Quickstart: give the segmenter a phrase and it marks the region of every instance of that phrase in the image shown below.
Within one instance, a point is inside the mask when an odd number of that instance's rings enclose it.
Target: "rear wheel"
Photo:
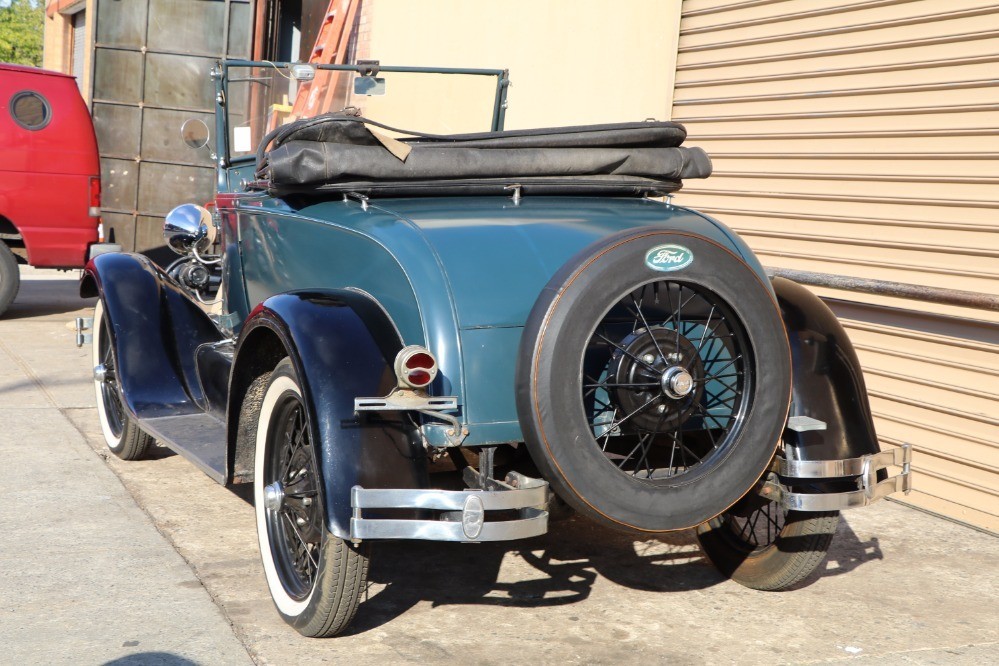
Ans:
[[[704,552],[720,571],[733,580],[749,588],[768,591],[780,591],[790,588],[809,577],[824,560],[839,521],[839,512],[799,512],[786,510],[777,503],[757,497],[747,497],[729,511],[698,527],[697,536]]]
[[[254,482],[254,500],[260,551],[267,581],[273,601],[284,620],[308,637],[329,637],[342,632],[353,621],[366,582],[368,558],[365,550],[333,535],[326,528],[321,480],[308,412],[299,381],[289,360],[285,358],[266,379],[262,401],[245,405],[240,422],[249,424],[256,420],[256,444]]]
[[[19,271],[16,259],[7,245],[0,240],[0,315],[3,315],[16,296],[19,289]]]
[[[154,439],[140,429],[123,404],[116,361],[110,334],[110,324],[104,313],[103,301],[98,300],[95,310],[92,329],[93,333],[92,357],[94,369],[94,382],[99,419],[107,447],[118,457],[125,460],[142,459]]]

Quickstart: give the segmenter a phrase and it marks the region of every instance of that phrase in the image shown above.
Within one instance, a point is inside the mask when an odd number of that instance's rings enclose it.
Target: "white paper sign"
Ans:
[[[252,143],[251,128],[248,126],[238,126],[233,129],[233,152],[243,153],[253,151]]]

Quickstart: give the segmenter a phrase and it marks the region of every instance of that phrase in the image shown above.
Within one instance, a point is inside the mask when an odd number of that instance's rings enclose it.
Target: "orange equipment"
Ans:
[[[345,64],[347,55],[347,48],[353,28],[354,20],[359,3],[352,0],[331,0],[309,60],[309,64]],[[346,98],[346,77],[342,76],[343,72],[318,70],[313,81],[302,83],[298,90],[291,114],[291,119],[313,116],[328,112],[339,101],[339,106],[344,106]]]

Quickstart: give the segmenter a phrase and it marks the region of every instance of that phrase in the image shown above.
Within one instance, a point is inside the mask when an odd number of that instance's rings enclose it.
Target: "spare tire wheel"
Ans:
[[[779,310],[769,285],[736,254],[706,237],[669,230],[645,228],[611,236],[588,247],[559,270],[544,289],[529,316],[522,339],[517,368],[517,406],[526,443],[535,461],[556,492],[579,512],[602,523],[629,530],[660,532],[689,528],[708,521],[735,503],[756,483],[772,459],[786,422],[791,388],[789,346]]]

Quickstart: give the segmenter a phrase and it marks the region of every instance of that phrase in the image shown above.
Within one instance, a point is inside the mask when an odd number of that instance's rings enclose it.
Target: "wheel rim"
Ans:
[[[753,394],[752,355],[746,330],[729,305],[715,293],[702,286],[675,280],[656,280],[624,293],[599,319],[588,339],[582,358],[582,405],[595,443],[608,463],[620,472],[642,482],[671,484],[680,477],[706,470],[723,459],[737,439]]]
[[[752,552],[764,550],[773,545],[777,540],[787,523],[788,511],[775,502],[763,501],[760,505],[743,512],[730,512],[723,514],[720,518],[727,540],[739,549],[745,552]]]
[[[276,571],[285,590],[294,600],[301,601],[308,597],[316,581],[323,535],[323,527],[312,442],[304,407],[298,396],[287,391],[279,400],[268,432],[267,453],[264,468],[264,495],[267,531]]]
[[[110,430],[115,439],[120,439],[124,430],[125,414],[119,390],[115,361],[110,339],[110,335],[107,329],[108,322],[104,322],[99,333],[99,344],[98,351],[104,370],[103,377],[100,381],[100,393],[104,408],[105,419]]]

